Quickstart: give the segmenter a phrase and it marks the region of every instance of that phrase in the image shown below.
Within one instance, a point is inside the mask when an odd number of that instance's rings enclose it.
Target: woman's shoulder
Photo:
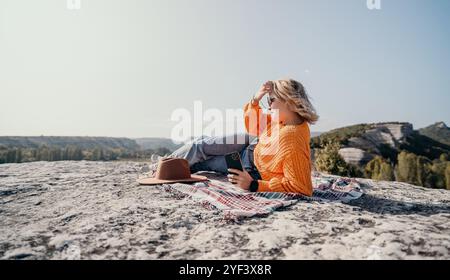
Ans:
[[[284,147],[289,149],[293,147],[304,146],[305,144],[309,145],[310,138],[310,134],[308,125],[309,124],[305,123],[300,125],[291,125],[285,126],[280,129],[280,134],[279,141],[280,145]]]
[[[281,127],[280,132],[280,136],[286,138],[292,137],[296,137],[299,135],[309,134],[309,125],[306,121],[302,123],[297,125],[286,125]]]

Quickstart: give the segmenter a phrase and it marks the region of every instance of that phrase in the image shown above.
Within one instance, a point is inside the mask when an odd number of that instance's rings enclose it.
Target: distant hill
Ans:
[[[340,153],[346,162],[362,166],[377,155],[390,159],[395,163],[397,155],[401,151],[406,151],[429,158],[431,160],[439,158],[441,154],[450,154],[450,145],[445,144],[442,139],[445,132],[448,132],[448,128],[442,122],[429,127],[424,131],[435,136],[432,138],[425,135],[421,132],[413,129],[412,124],[405,122],[385,122],[383,123],[359,124],[331,130],[311,139],[311,147],[317,149],[325,142],[333,141],[338,142],[341,146]]]
[[[0,136],[0,164],[7,163],[16,163],[38,161],[82,160],[150,160],[154,154],[163,155],[169,154],[178,147],[170,139],[158,138],[145,138],[137,140],[126,138],[102,137],[38,136],[23,137],[17,136]]]
[[[375,180],[400,181],[432,188],[445,188],[450,189],[450,145],[443,142],[448,142],[448,127],[443,123],[437,123],[421,130],[414,130],[412,123],[402,122],[386,122],[382,123],[367,123],[338,128],[311,138],[312,156],[317,170],[328,172],[335,175],[370,178]]]
[[[105,149],[118,149],[118,148],[132,151],[139,150],[155,150],[163,148],[174,150],[182,145],[173,143],[171,139],[165,138],[142,138],[132,139],[128,138],[102,137],[65,136],[0,136],[0,147],[9,148],[38,148],[44,145],[49,147],[58,148],[64,148],[67,146],[76,146],[82,149],[93,149],[99,147]]]
[[[436,141],[443,143],[447,145],[450,145],[450,128],[443,122],[438,122],[434,124],[420,129],[417,131],[422,135],[426,136]]]
[[[141,148],[134,140],[127,138],[99,137],[56,136],[0,136],[0,146],[7,148],[38,148],[44,145],[56,148],[64,148],[67,146],[76,146],[82,149],[93,149],[99,147],[106,149],[116,149],[137,150]]]
[[[138,139],[134,139],[139,146],[143,149],[153,149],[166,148],[172,151],[175,150],[181,146],[183,144],[175,144],[171,139],[165,138],[136,138]]]

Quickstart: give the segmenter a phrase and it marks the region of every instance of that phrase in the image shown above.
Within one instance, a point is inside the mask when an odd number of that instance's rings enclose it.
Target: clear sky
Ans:
[[[311,131],[324,131],[356,123],[391,121],[408,121],[417,129],[441,120],[450,124],[450,0],[381,0],[381,10],[368,10],[365,0],[105,0],[81,0],[80,9],[69,9],[65,0],[0,0],[0,135],[71,135],[145,137],[169,137],[175,123],[170,120],[173,109],[180,108],[193,109],[195,100],[202,100],[204,109],[215,108],[221,110],[242,108],[265,80],[289,77],[303,82],[321,118]]]

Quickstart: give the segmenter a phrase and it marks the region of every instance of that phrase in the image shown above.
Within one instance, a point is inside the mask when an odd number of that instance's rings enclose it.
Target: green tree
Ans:
[[[83,160],[84,158],[82,149],[79,147],[78,146],[75,150],[75,160]]]
[[[31,149],[31,157],[30,161],[36,161],[37,159],[37,149],[33,149],[35,148]]]
[[[55,148],[57,147],[50,149],[50,156],[49,161],[57,161],[61,160],[62,156],[62,152],[60,148]]]
[[[13,162],[17,163],[21,163],[22,161],[22,154],[23,156],[22,150],[21,148],[17,148],[16,150],[15,148],[15,161]]]
[[[369,162],[364,169],[366,178],[370,178],[376,180],[392,181],[395,180],[394,172],[392,167],[390,163],[385,161],[382,157],[378,156],[377,156]]]
[[[403,151],[398,155],[397,176],[397,180],[400,181],[409,183],[417,185],[419,185],[419,182],[417,178],[417,156],[414,154]]]
[[[326,173],[343,176],[361,176],[361,172],[357,168],[346,163],[343,158],[339,155],[340,143],[331,141],[325,143],[322,149],[318,149],[315,158],[315,165],[318,171],[326,172]]]
[[[67,147],[67,160],[72,160],[76,161],[83,160],[84,158],[83,151],[80,147],[71,145]]]
[[[170,154],[171,152],[168,148],[164,147],[160,147],[156,150],[156,154],[161,155],[159,156],[163,156],[167,154]]]
[[[395,181],[395,178],[394,169],[391,164],[387,162],[383,162],[381,168],[381,172],[378,180],[393,181]]]
[[[450,162],[447,162],[445,171],[446,187],[447,190],[450,190]]]
[[[106,151],[106,158],[109,160],[117,160],[118,156],[118,152],[117,151],[113,149],[110,149]]]
[[[368,162],[364,169],[366,179],[367,178],[374,179],[379,176],[378,175],[380,172],[382,160],[381,157],[377,156]]]
[[[431,188],[436,188],[441,189],[446,188],[446,177],[445,173],[446,171],[446,167],[448,163],[448,161],[443,162],[437,161],[439,162],[433,162],[432,166],[431,167],[432,177]]]
[[[16,150],[14,149],[9,149],[7,150],[6,159],[6,163],[15,163],[16,161]]]
[[[39,147],[37,154],[37,160],[40,161],[49,161],[50,157],[50,152],[49,148],[45,145],[43,145]]]
[[[3,150],[0,150],[0,164],[6,163],[7,161],[7,157],[6,159],[7,155],[6,157],[7,152]]]
[[[65,146],[62,152],[62,160],[69,160],[69,146]]]
[[[78,147],[73,145],[69,145],[68,147],[67,145],[64,151],[64,152],[66,160],[82,160],[83,156],[82,157],[82,152],[81,148]]]
[[[446,188],[446,179],[445,174],[448,161],[440,161],[446,159],[446,157],[441,155],[440,159],[431,161],[431,160],[425,157],[402,151],[398,157],[398,164],[396,168],[397,174],[397,180],[400,181],[431,188]]]
[[[101,160],[100,161],[106,160],[106,155],[105,157],[106,151],[105,153],[104,149],[99,146],[97,146],[92,152],[91,160],[97,161]]]
[[[419,183],[419,185],[430,188],[434,187],[435,175],[432,171],[432,162],[427,158],[423,156],[417,156],[417,164],[416,162],[417,170],[417,179]]]

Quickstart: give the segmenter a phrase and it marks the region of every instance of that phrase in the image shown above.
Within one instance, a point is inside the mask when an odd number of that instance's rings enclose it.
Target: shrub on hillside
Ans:
[[[326,142],[322,148],[317,150],[317,153],[315,157],[315,165],[317,170],[323,172],[335,175],[357,177],[361,177],[362,173],[358,168],[352,165],[346,163],[343,158],[339,154],[340,144],[337,142]]]
[[[368,178],[376,180],[393,181],[395,180],[394,170],[390,163],[385,160],[381,157],[377,156],[369,162],[368,163],[365,168],[365,177]]]

